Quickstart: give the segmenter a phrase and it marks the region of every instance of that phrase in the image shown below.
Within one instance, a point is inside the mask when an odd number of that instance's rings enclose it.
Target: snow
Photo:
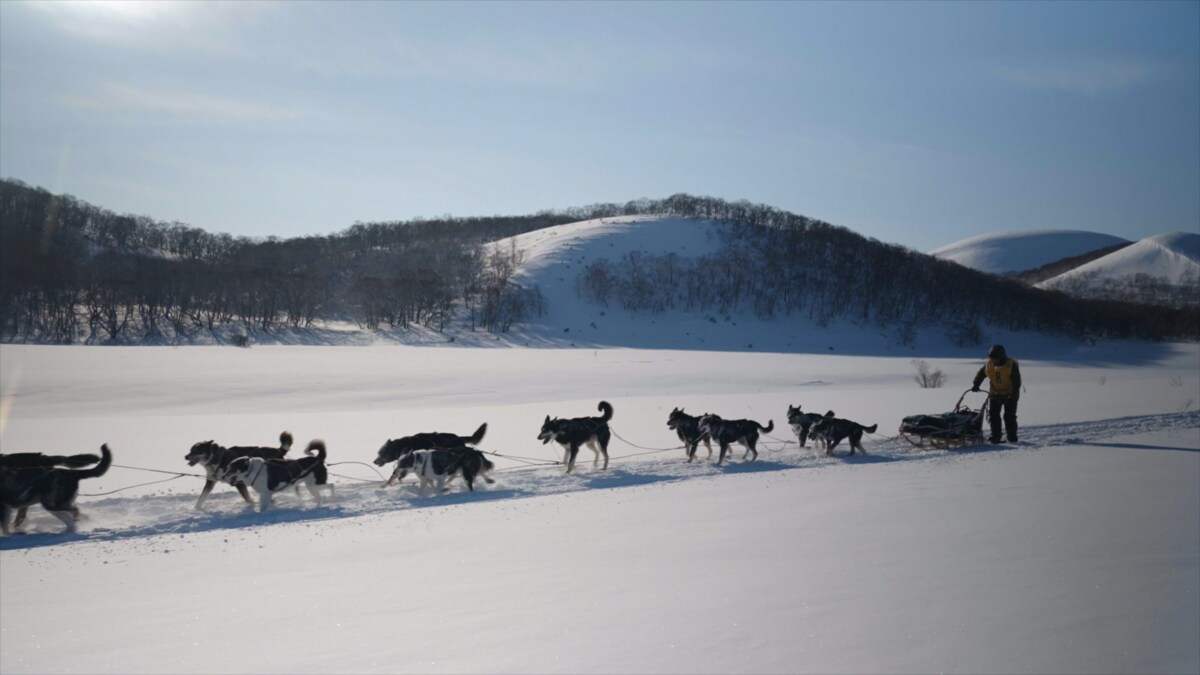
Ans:
[[[1079,230],[1047,229],[1041,230],[1009,231],[975,236],[955,242],[931,251],[930,255],[957,263],[980,271],[1001,275],[1023,272],[1066,258],[1081,255],[1103,248],[1126,242],[1127,240],[1107,234]]]
[[[1116,279],[1142,274],[1165,279],[1174,284],[1180,284],[1186,277],[1193,279],[1200,277],[1200,234],[1175,232],[1161,234],[1141,240],[1129,246],[1087,263],[1039,284],[1042,288],[1053,288],[1079,280],[1087,280],[1091,278]]]
[[[201,514],[191,510],[202,481],[191,476],[79,501],[87,518],[73,537],[36,506],[26,535],[0,538],[0,672],[38,672],[1196,672],[1200,664],[1200,427],[1200,346],[1103,344],[1044,355],[1013,342],[1027,382],[1021,405],[1023,443],[953,452],[918,450],[890,437],[905,414],[949,410],[980,364],[980,356],[929,358],[950,377],[946,390],[917,389],[908,357],[632,349],[509,349],[373,347],[115,348],[0,345],[1,441],[5,451],[87,452],[109,442],[118,466],[189,472],[182,456],[196,440],[268,444],[286,427],[303,443],[317,435],[329,443],[339,498],[323,506],[285,492],[265,515],[245,508],[233,490],[219,486]],[[469,432],[486,420],[485,450],[551,462],[562,455],[535,439],[543,415],[592,416],[601,397],[615,408],[611,470],[595,471],[585,449],[576,474],[497,457],[496,483],[467,494],[458,480],[446,495],[419,499],[412,479],[383,491],[369,463],[385,439],[423,430]],[[664,421],[674,406],[775,422],[755,461],[688,463]],[[784,444],[789,403],[881,425],[864,456],[831,458]],[[92,495],[171,476],[116,467],[81,488]]]
[[[903,416],[949,411],[981,365],[986,347],[954,347],[935,329],[921,330],[914,347],[901,347],[888,332],[843,322],[818,327],[802,317],[642,315],[577,302],[574,278],[592,260],[635,252],[700,256],[716,250],[715,222],[626,216],[554,227],[498,243],[525,251],[519,279],[538,285],[551,303],[548,314],[503,336],[465,330],[370,332],[340,325],[255,336],[254,347],[101,347],[0,345],[0,447],[5,452],[91,453],[107,442],[116,456],[108,474],[82,484],[80,531],[66,536],[58,520],[34,506],[24,535],[0,538],[0,673],[585,672],[1198,672],[1200,659],[1200,344],[1074,343],[1063,338],[988,329],[1023,364],[1022,443],[951,451],[917,450],[893,436]],[[301,448],[316,436],[326,440],[337,499],[318,506],[306,494],[280,493],[268,513],[248,509],[232,489],[220,485],[200,512],[193,509],[203,481],[182,459],[193,442],[272,445],[286,428]],[[458,480],[446,494],[421,499],[412,478],[388,490],[372,462],[385,439],[427,431],[472,432],[483,421],[490,425],[480,448],[497,453],[495,482],[469,494]],[[690,465],[665,419],[674,407],[775,423],[752,463],[737,449],[724,467],[704,457]],[[536,440],[543,417],[593,416],[602,398],[614,406],[610,470],[596,470],[586,448],[570,476],[557,464],[562,450]],[[785,419],[789,404],[880,426],[863,456],[828,456],[797,447]],[[924,390],[913,383],[915,357],[947,373],[947,388]]]

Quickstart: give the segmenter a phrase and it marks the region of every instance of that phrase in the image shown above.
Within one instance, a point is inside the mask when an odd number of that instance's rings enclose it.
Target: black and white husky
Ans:
[[[488,424],[484,423],[470,436],[461,436],[456,434],[437,432],[421,433],[396,439],[389,439],[378,451],[374,464],[381,467],[391,462],[397,461],[407,454],[417,450],[434,449],[447,449],[478,445],[485,436]],[[399,465],[384,486],[390,486],[401,478]],[[493,482],[485,477],[488,482]]]
[[[325,460],[327,455],[325,443],[321,440],[312,440],[304,452],[308,455],[299,459],[266,459],[256,456],[244,456],[230,462],[222,475],[222,479],[233,484],[241,484],[254,489],[260,496],[260,512],[269,508],[273,494],[287,488],[304,484],[317,503],[322,504],[317,487],[328,484],[332,498],[334,487],[319,478],[327,475]]]
[[[489,483],[494,482],[485,474],[494,468],[494,464],[477,449],[462,446],[455,448],[427,449],[415,450],[406,454],[397,461],[396,480],[401,480],[411,471],[420,481],[419,494],[423,497],[428,486],[436,484],[436,494],[440,494],[449,480],[458,475],[462,475],[469,491],[473,491],[473,485],[476,478],[481,477]]]
[[[823,416],[819,414],[802,412],[800,406],[789,406],[787,413],[788,421],[799,440],[800,447],[804,448],[809,437],[812,426],[825,417],[833,417],[835,412],[829,411]],[[823,437],[812,436],[815,443],[819,445],[823,443]]]
[[[280,435],[280,448],[274,448],[255,446],[243,446],[223,447],[211,440],[195,443],[184,458],[190,466],[201,464],[206,470],[206,483],[194,508],[200,510],[216,483],[226,472],[231,462],[244,457],[257,457],[269,460],[284,459],[294,441],[289,431],[283,431]],[[235,487],[247,503],[254,503],[243,483],[227,481]],[[326,478],[322,470],[321,483],[325,484]]]
[[[833,449],[843,440],[849,437],[851,449],[849,455],[854,455],[856,449],[867,454],[861,443],[863,433],[874,433],[878,427],[877,423],[868,427],[852,421],[834,417],[831,410],[826,416],[814,424],[811,430],[811,435],[815,438],[820,437],[824,441],[827,455],[833,455]]]
[[[719,443],[720,449],[718,465],[722,464],[731,444],[735,442],[742,444],[746,449],[742,459],[746,459],[747,455],[753,454],[752,461],[757,459],[756,445],[760,430],[769,434],[774,428],[772,419],[766,427],[752,420],[725,420],[714,414],[706,414],[700,418],[699,429],[707,434]]]
[[[15,466],[0,468],[0,530],[5,534],[11,534],[12,528],[20,526],[26,508],[37,503],[65,524],[67,533],[75,533],[79,510],[75,505],[80,481],[105,475],[111,464],[113,455],[107,445],[102,445],[100,461],[90,469],[75,469],[29,465],[19,468]],[[9,521],[13,510],[17,510],[19,520],[10,527]],[[70,465],[72,461],[71,457],[80,458],[84,456],[77,455],[69,457],[62,463]]]
[[[599,417],[588,417],[564,419],[546,417],[538,437],[545,445],[554,440],[564,448],[564,457],[563,462],[566,466],[566,473],[571,473],[580,447],[585,444],[595,453],[594,466],[599,463],[600,454],[604,457],[603,469],[607,469],[609,459],[607,449],[611,434],[608,424],[613,415],[613,408],[607,401],[599,401],[598,408],[603,414]]]
[[[669,416],[667,426],[675,431],[678,437],[685,445],[685,451],[689,463],[693,461],[700,442],[706,444],[709,459],[712,454],[711,437],[704,431],[700,430],[699,425],[700,417],[693,416],[686,414],[682,408],[675,408]]]

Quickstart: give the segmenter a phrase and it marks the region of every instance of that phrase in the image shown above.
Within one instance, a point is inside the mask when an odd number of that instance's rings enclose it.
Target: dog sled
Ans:
[[[988,404],[986,397],[980,408],[976,410],[963,403],[966,395],[972,391],[968,388],[960,397],[953,410],[947,413],[914,415],[904,418],[899,428],[899,434],[912,445],[921,448],[947,449],[967,447],[983,443],[983,423]]]

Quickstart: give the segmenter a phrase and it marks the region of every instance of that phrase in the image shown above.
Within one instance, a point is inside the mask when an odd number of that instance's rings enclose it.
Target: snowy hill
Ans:
[[[1080,255],[1128,241],[1118,237],[1100,233],[1076,230],[1030,230],[1004,232],[981,235],[969,238],[930,251],[930,255],[981,271],[999,275],[1013,274],[1036,268],[1063,259]]]
[[[1077,280],[1096,279],[1119,279],[1142,274],[1162,279],[1174,284],[1180,284],[1186,278],[1194,279],[1200,276],[1200,234],[1175,232],[1156,235],[1139,241],[1127,247],[1086,264],[1039,284],[1042,288],[1058,288]]]
[[[865,327],[837,319],[819,325],[804,312],[765,319],[750,314],[683,311],[639,312],[627,311],[614,302],[608,307],[582,300],[577,289],[578,277],[590,263],[604,258],[614,262],[629,254],[642,254],[648,257],[675,254],[681,259],[696,259],[719,251],[719,230],[728,224],[710,220],[650,215],[637,215],[597,219],[546,228],[499,241],[494,246],[501,251],[515,247],[525,253],[515,280],[524,285],[537,284],[549,307],[545,315],[533,318],[504,335],[457,334],[456,342],[472,346],[498,342],[522,346],[576,347],[615,347],[783,352],[833,352],[841,354],[872,354],[909,353],[912,348],[899,345],[895,330]],[[951,346],[942,328],[925,326],[916,329],[921,348],[939,353],[976,353],[979,348]],[[1048,345],[1061,340],[1028,334],[1020,339]],[[1001,340],[1012,333],[998,329],[989,335]]]

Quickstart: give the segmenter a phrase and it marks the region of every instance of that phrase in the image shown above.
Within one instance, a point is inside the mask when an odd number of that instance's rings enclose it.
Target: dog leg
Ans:
[[[609,457],[607,451],[607,441],[602,441],[600,445],[602,453],[604,457],[604,462],[601,470],[607,470],[609,462]]]
[[[247,504],[253,504],[254,502],[247,488],[244,483],[239,483],[235,485],[235,486]]]
[[[215,480],[207,479],[206,483],[194,508],[196,510],[202,509],[203,503],[211,492],[215,484]]]
[[[47,509],[50,513],[62,521],[66,526],[64,533],[76,533],[76,526],[74,516],[71,510],[53,510]]]
[[[17,511],[16,516],[12,527],[15,529],[19,529],[26,519],[27,515],[28,507],[20,507]],[[5,518],[6,522],[7,518]]]
[[[756,442],[750,442],[748,446],[748,452],[753,454],[753,458],[752,456],[751,461],[756,461],[758,456],[756,448]]]
[[[718,466],[722,465],[728,449],[728,444],[723,441],[719,441],[720,449],[718,462]]]
[[[568,450],[568,454],[569,458],[567,462],[567,466],[566,473],[570,474],[574,466],[576,457],[579,449],[577,445],[571,444]]]
[[[12,509],[6,504],[0,503],[0,531],[5,535],[13,534],[9,524],[9,519]]]
[[[711,460],[711,458],[713,451],[711,443],[711,440],[706,438],[702,441],[705,443],[707,450],[707,459]]]
[[[315,482],[315,479],[311,474],[305,478],[305,484],[308,490],[316,502],[317,506],[321,506],[321,498]],[[299,496],[299,484],[296,487],[298,498]]]

